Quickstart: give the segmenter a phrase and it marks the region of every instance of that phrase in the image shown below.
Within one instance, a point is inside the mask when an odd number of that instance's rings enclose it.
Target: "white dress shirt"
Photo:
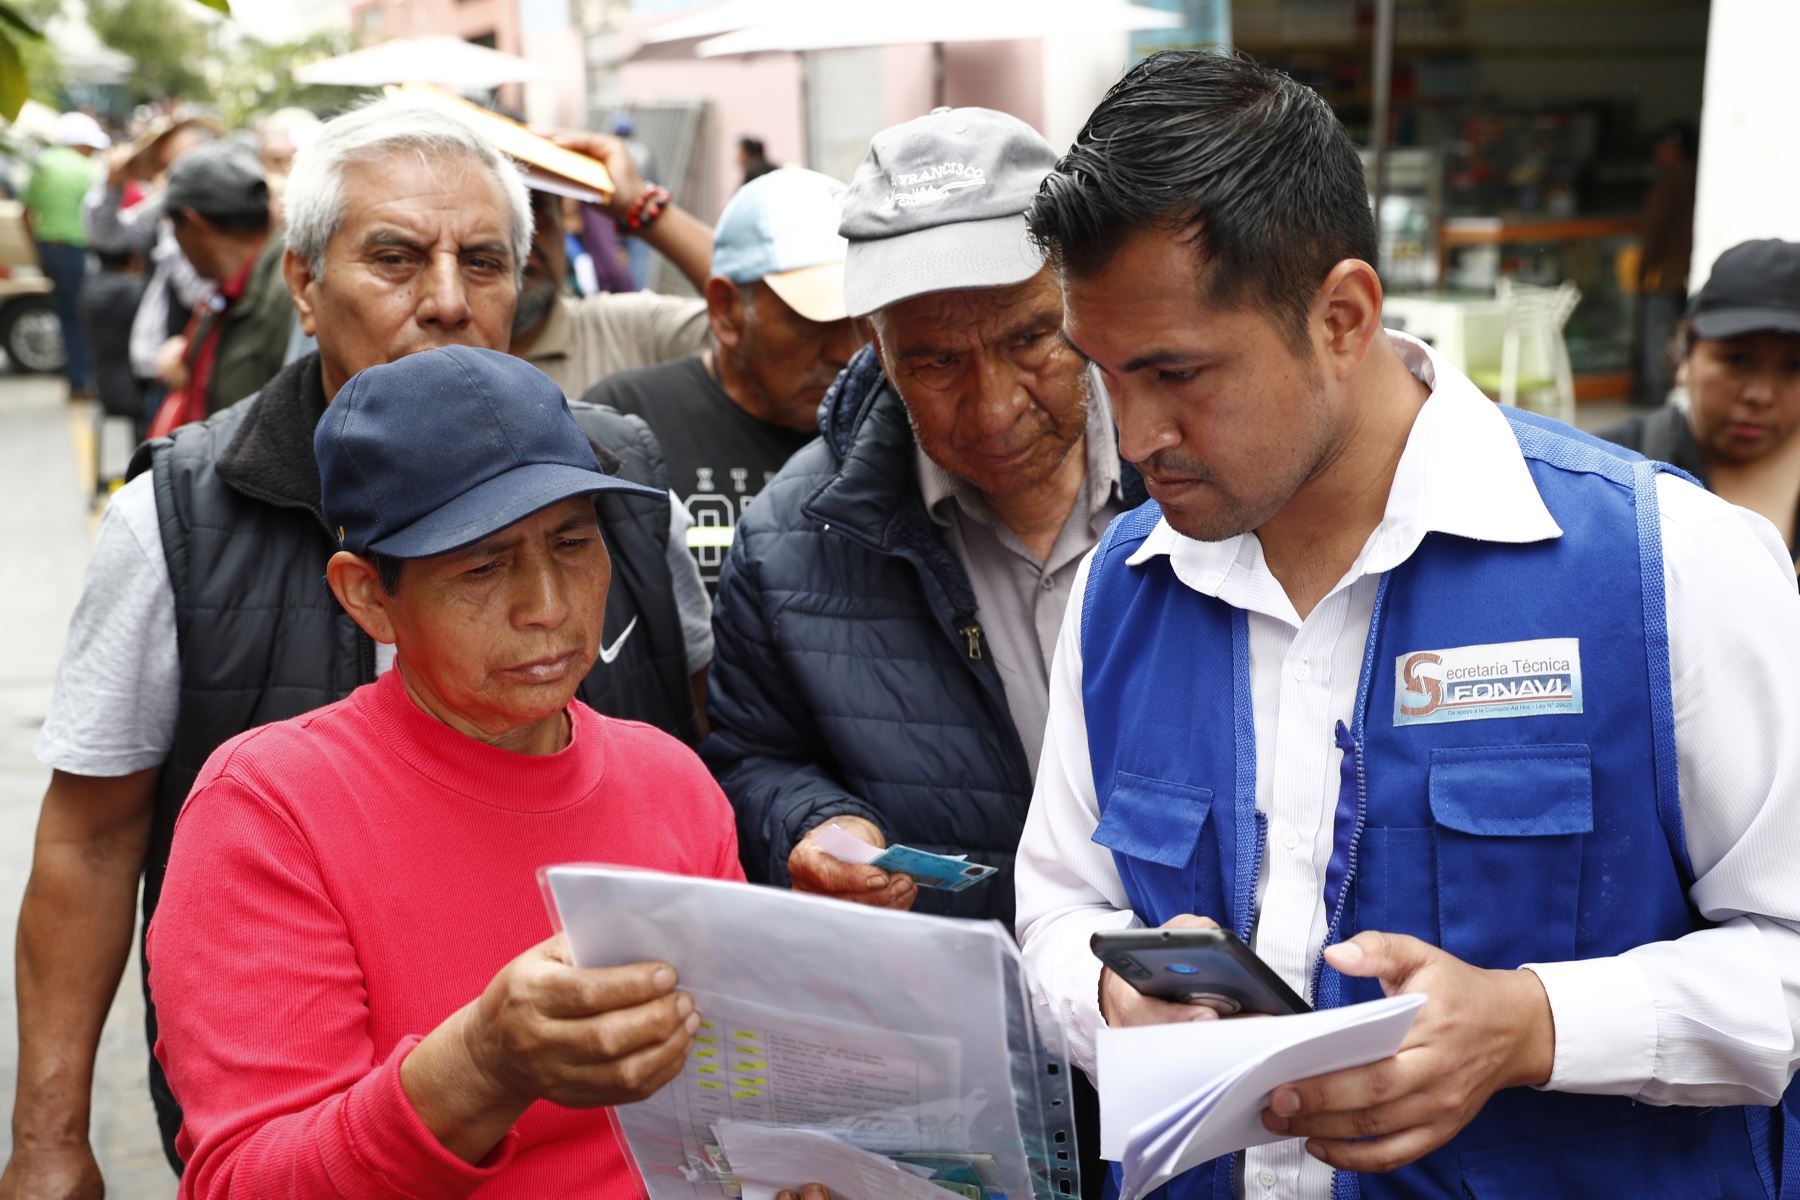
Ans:
[[[1555,1025],[1555,1059],[1549,1090],[1628,1096],[1663,1105],[1774,1104],[1800,1064],[1800,684],[1800,597],[1787,551],[1770,523],[1671,475],[1658,480],[1682,816],[1696,882],[1688,895],[1714,927],[1613,957],[1533,966],[1546,988]],[[1382,520],[1343,579],[1303,621],[1268,568],[1254,533],[1203,544],[1159,522],[1129,562],[1165,555],[1182,584],[1247,612],[1256,756],[1256,804],[1268,822],[1253,949],[1303,995],[1328,926],[1322,891],[1340,779],[1333,724],[1350,721],[1379,577],[1408,559],[1429,531],[1507,544],[1562,536],[1534,485],[1503,413],[1465,378],[1412,338],[1388,335],[1412,372],[1431,389],[1400,458]],[[1077,1064],[1093,1073],[1100,966],[1087,949],[1091,932],[1137,926],[1109,850],[1091,841],[1098,819],[1083,707],[1079,602],[1066,613],[1051,680],[1050,710],[1036,791],[1017,859],[1018,930],[1035,985],[1064,1025]],[[1247,1152],[1241,1187],[1246,1198],[1328,1198],[1331,1172],[1290,1139]],[[1075,584],[1083,596],[1091,557]]]

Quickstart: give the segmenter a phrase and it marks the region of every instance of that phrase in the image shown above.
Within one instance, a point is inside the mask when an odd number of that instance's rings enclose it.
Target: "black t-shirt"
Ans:
[[[719,572],[737,522],[753,498],[793,454],[816,436],[759,420],[732,402],[696,355],[662,365],[617,373],[600,381],[583,398],[643,418],[655,433],[666,459],[671,487],[686,505],[695,522],[687,537],[710,595],[716,593]]]

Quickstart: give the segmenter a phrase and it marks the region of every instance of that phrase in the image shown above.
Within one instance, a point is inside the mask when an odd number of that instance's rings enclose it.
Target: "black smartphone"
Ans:
[[[1310,1006],[1232,932],[1214,928],[1163,928],[1094,933],[1089,946],[1097,957],[1140,993],[1170,1002],[1208,1005],[1226,1016],[1247,1013],[1285,1015],[1312,1011]]]

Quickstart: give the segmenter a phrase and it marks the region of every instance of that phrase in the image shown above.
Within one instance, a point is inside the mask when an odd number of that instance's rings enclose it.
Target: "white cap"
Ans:
[[[97,121],[86,113],[77,111],[60,114],[57,123],[57,144],[67,146],[79,146],[101,151],[108,149],[112,143]]]

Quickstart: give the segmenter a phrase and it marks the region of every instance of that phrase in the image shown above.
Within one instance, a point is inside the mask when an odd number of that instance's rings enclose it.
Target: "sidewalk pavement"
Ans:
[[[96,522],[91,507],[91,419],[85,406],[71,407],[59,378],[0,374],[0,544],[7,554],[6,586],[0,589],[0,627],[9,631],[6,655],[0,655],[0,1000],[0,1161],[9,1155],[17,1062],[16,998],[13,947],[18,909],[30,866],[38,808],[50,772],[35,761],[31,747],[47,709],[56,662],[87,560]],[[111,1196],[134,1200],[164,1200],[175,1195],[175,1179],[164,1160],[146,1087],[146,1055],[139,967],[134,953],[105,1028],[98,1058],[90,1136]],[[106,470],[116,474],[123,466],[130,432],[110,421],[101,444]]]

